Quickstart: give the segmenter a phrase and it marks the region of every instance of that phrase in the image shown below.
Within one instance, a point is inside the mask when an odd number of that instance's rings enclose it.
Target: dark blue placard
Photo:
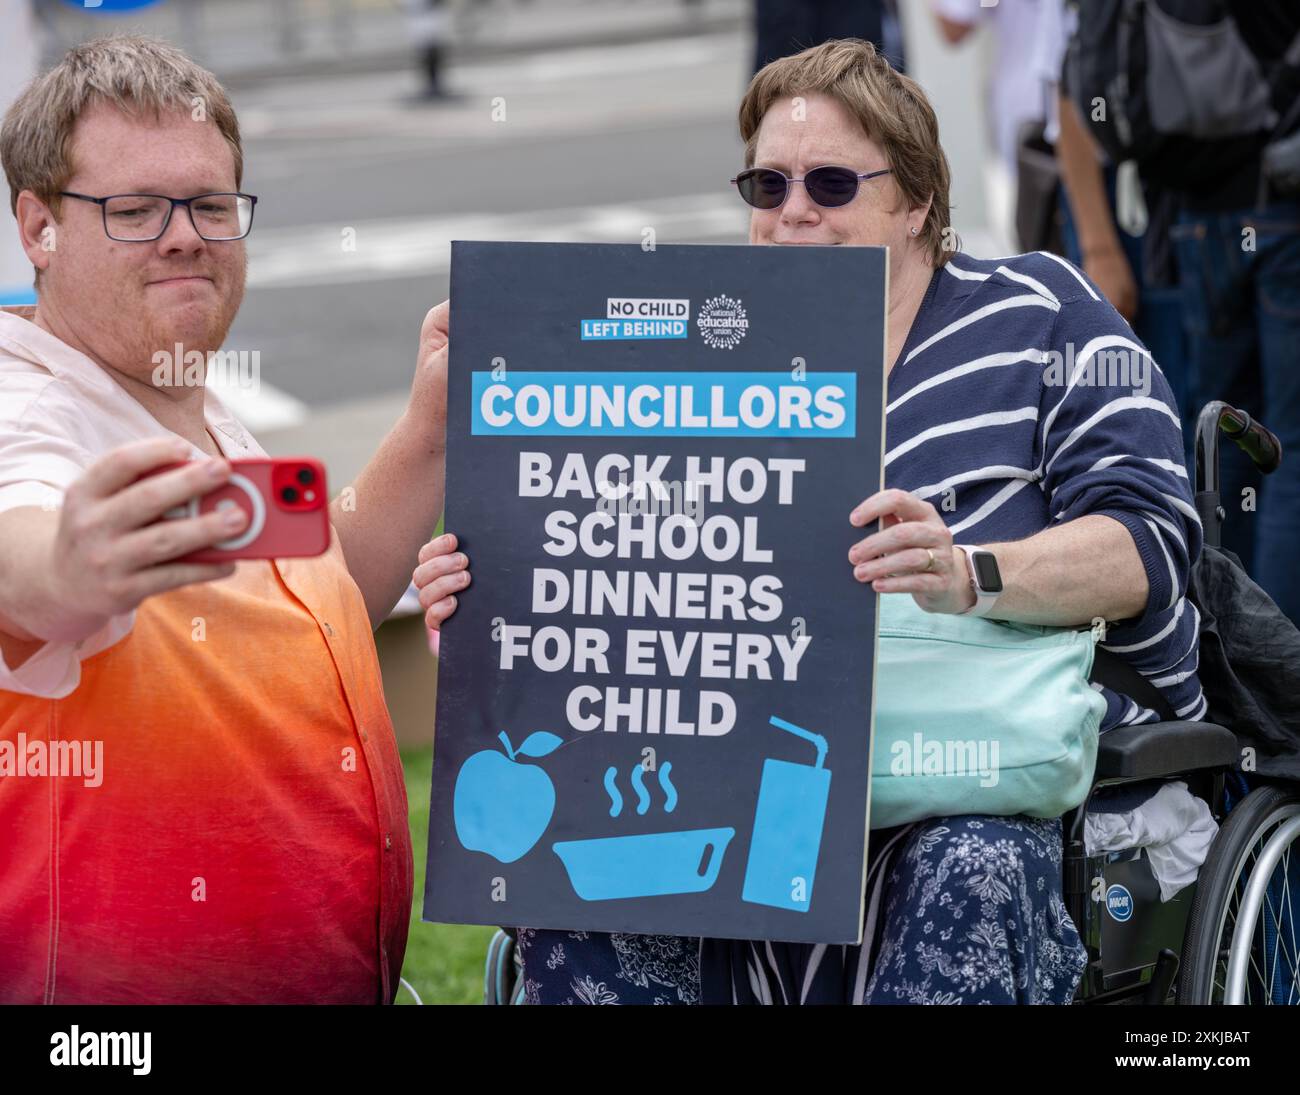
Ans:
[[[867,831],[876,595],[852,578],[847,549],[864,534],[847,521],[852,507],[881,488],[886,251],[874,248],[475,243],[453,243],[446,520],[472,561],[473,581],[442,636],[424,918],[431,921],[820,942],[859,942]],[[630,493],[621,500],[598,491],[602,480]],[[621,486],[615,461],[629,463]]]

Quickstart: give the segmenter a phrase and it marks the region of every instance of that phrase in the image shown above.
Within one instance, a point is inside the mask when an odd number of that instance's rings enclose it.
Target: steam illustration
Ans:
[[[645,768],[640,763],[631,769],[630,781],[637,797],[637,814],[643,816],[649,811],[651,800],[650,795],[645,785]],[[672,766],[671,761],[665,761],[656,771],[659,783],[665,797],[663,808],[666,813],[672,813],[678,803],[678,793],[670,778]],[[609,817],[619,817],[622,811],[624,801],[617,784],[617,769],[612,766],[606,770],[603,781],[604,787],[611,801]]]

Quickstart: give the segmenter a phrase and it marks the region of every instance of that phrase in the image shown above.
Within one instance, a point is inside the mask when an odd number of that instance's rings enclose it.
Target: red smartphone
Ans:
[[[331,539],[325,467],[316,459],[299,457],[231,460],[232,475],[222,487],[166,512],[163,519],[195,517],[236,505],[248,514],[248,525],[231,538],[177,559],[186,562],[218,563],[244,559],[266,559],[315,556],[327,551]],[[185,465],[174,464],[159,468],[153,475]]]

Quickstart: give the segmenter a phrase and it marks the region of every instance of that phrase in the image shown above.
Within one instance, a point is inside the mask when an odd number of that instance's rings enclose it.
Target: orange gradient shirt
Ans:
[[[335,536],[328,553],[316,559],[241,562],[231,578],[153,597],[77,650],[41,649],[37,673],[0,666],[0,1003],[390,1002],[397,988],[412,900],[412,861],[403,776],[365,606]],[[81,464],[131,437],[168,436],[114,384],[102,388],[93,363],[16,316],[0,313],[0,505],[30,504],[36,490],[63,490]],[[241,427],[209,396],[208,425],[228,457],[263,455]]]

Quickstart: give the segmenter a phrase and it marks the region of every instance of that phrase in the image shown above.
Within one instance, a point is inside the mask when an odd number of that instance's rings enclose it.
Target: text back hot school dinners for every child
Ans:
[[[724,501],[752,506],[766,500],[790,506],[806,461],[788,458],[671,457],[650,453],[606,454],[590,464],[584,454],[568,452],[558,466],[547,452],[519,453],[518,497],[556,500],[542,521],[543,549],[558,565],[532,569],[531,611],[538,616],[555,613],[591,618],[591,624],[569,627],[501,622],[499,667],[505,671],[527,661],[545,672],[731,680],[795,680],[810,638],[799,630],[737,630],[733,624],[772,624],[785,614],[781,580],[774,574],[642,569],[637,562],[735,563],[737,570],[773,563],[773,553],[762,546],[758,516],[704,515],[706,506]],[[712,736],[727,734],[735,724],[736,704],[724,690],[598,686],[583,682],[569,692],[565,714],[573,730]],[[609,625],[621,626],[643,620],[652,627],[626,627],[621,664],[612,657]],[[701,627],[682,632],[653,626],[654,620],[699,620]],[[689,513],[671,505],[675,497]]]

